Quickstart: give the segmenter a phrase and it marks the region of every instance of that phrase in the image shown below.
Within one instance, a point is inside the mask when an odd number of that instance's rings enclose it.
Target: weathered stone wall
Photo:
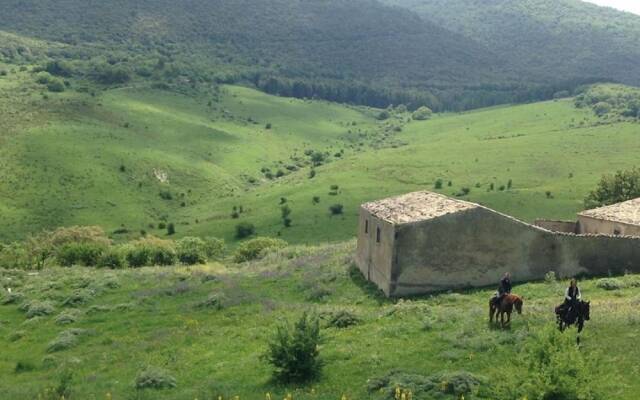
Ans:
[[[395,232],[395,226],[374,216],[368,211],[361,207],[360,212],[357,249],[356,256],[356,263],[363,274],[369,281],[373,282],[388,295],[391,295],[390,284],[392,280],[391,274],[392,264],[394,256]],[[380,242],[377,242],[377,230],[380,229]]]
[[[632,236],[640,236],[640,226],[607,220],[600,219],[588,216],[579,215],[578,220],[578,232],[582,234],[602,234],[609,235]]]
[[[456,288],[481,287],[497,284],[501,275],[506,271],[510,271],[515,282],[542,279],[548,271],[555,271],[559,276],[568,277],[582,274],[591,275],[603,275],[610,272],[619,273],[628,270],[640,272],[640,238],[597,236],[582,236],[552,232],[517,220],[485,208],[481,207],[430,220],[396,227],[397,237],[389,284],[383,283],[383,288],[389,285],[388,296],[403,296]]]
[[[573,221],[563,221],[547,220],[539,219],[534,222],[534,225],[541,228],[555,232],[574,233],[578,233],[578,226],[577,222]]]

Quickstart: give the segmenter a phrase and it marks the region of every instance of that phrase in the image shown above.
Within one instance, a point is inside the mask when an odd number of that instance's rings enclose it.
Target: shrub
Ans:
[[[41,72],[36,75],[36,82],[40,84],[48,84],[51,79],[53,79],[53,78],[50,73],[45,72]]]
[[[330,210],[331,215],[339,215],[343,214],[343,212],[344,208],[342,204],[334,204],[329,207],[329,212]]]
[[[319,376],[323,363],[319,356],[319,346],[321,339],[318,319],[305,313],[293,326],[285,323],[278,325],[275,333],[268,345],[268,349],[263,358],[274,367],[273,375],[276,379],[283,382],[304,382]]]
[[[175,227],[174,223],[169,223],[167,226],[167,235],[171,236],[175,234]]]
[[[262,257],[266,251],[283,248],[287,246],[287,242],[279,239],[260,237],[242,243],[236,250],[234,257],[234,261],[238,263],[254,260]]]
[[[549,283],[553,283],[557,281],[557,277],[555,272],[554,271],[550,271],[545,274],[545,282]]]
[[[24,304],[19,308],[26,312],[26,317],[30,319],[39,316],[45,316],[53,314],[54,310],[53,306],[50,302],[46,301],[39,301],[35,300]]]
[[[169,372],[162,369],[150,367],[140,372],[137,376],[134,383],[136,389],[168,389],[175,388],[177,385],[176,379],[168,373]]]
[[[443,188],[443,180],[441,179],[437,179],[434,184],[434,189],[438,190]]]
[[[164,240],[153,236],[149,236],[131,243],[125,247],[124,252],[127,263],[132,267],[139,267],[155,265],[166,266],[175,264],[177,260],[177,254],[174,243],[169,240]]]
[[[106,249],[102,244],[88,242],[84,243],[80,242],[81,243],[69,243],[62,246],[57,250],[56,258],[60,265],[68,267],[75,265],[94,266],[98,265],[98,263]]]
[[[35,365],[28,361],[18,361],[15,366],[14,371],[16,374],[26,372],[30,372],[36,369]]]
[[[384,110],[380,112],[375,117],[379,120],[388,120],[386,119],[390,118],[390,113],[386,110]]]
[[[188,265],[201,264],[206,263],[207,259],[207,254],[206,243],[202,239],[195,237],[184,237],[177,242],[177,252],[179,261],[184,264]]]
[[[428,376],[398,371],[392,371],[386,375],[378,378],[370,379],[368,383],[368,390],[373,393],[383,393],[389,398],[394,399],[399,391],[398,389],[403,390],[410,391],[415,398],[423,398],[427,399],[436,398],[450,398],[449,395],[456,399],[461,399],[465,397],[474,398],[482,387],[487,384],[487,380],[484,378],[465,371],[449,372],[443,372]]]
[[[24,297],[21,293],[17,292],[5,292],[0,303],[2,305],[17,304],[21,302],[24,298]]]
[[[70,310],[68,311],[64,311],[55,318],[55,323],[59,325],[65,325],[73,323],[77,321],[80,315],[79,311],[75,310]]]
[[[124,254],[121,248],[112,248],[110,247],[103,252],[99,260],[97,265],[102,268],[119,269],[123,269],[126,265],[126,259]]]
[[[329,319],[327,323],[328,326],[339,328],[346,328],[360,323],[360,319],[354,314],[349,311],[345,310],[341,310],[337,312],[332,314]]]
[[[79,290],[74,292],[62,302],[62,306],[69,307],[76,307],[83,304],[87,303],[93,296],[91,293],[85,290]]]
[[[150,250],[143,246],[138,246],[130,244],[124,247],[123,249],[127,263],[130,267],[135,268],[141,267],[145,266],[150,265]]]
[[[514,382],[514,387],[508,398],[554,399],[559,400],[567,400],[590,399],[594,397],[591,375],[597,371],[591,371],[591,366],[584,357],[575,342],[575,337],[571,335],[564,335],[551,326],[531,336],[526,342],[519,362],[521,370],[527,371],[518,382]]]
[[[314,204],[315,205],[320,203],[320,197],[318,196],[313,196],[312,200],[312,204]]]
[[[213,237],[208,237],[204,239],[206,255],[208,259],[218,259],[223,257],[226,249],[226,245],[224,240],[219,238]]]
[[[237,225],[236,226],[236,235],[235,235],[237,239],[243,239],[251,236],[255,234],[256,232],[255,226],[253,224],[246,222],[244,222]]]
[[[211,294],[204,300],[196,304],[197,309],[198,308],[208,308],[217,310],[221,310],[223,307],[223,297],[217,294]]]
[[[47,352],[51,353],[66,350],[70,348],[74,347],[78,344],[80,336],[86,333],[86,331],[82,329],[70,329],[60,333],[57,337],[48,344],[47,348]]]
[[[430,119],[433,113],[431,109],[425,106],[418,108],[412,115],[412,119],[420,121],[422,120],[426,120]]]
[[[47,84],[47,88],[50,92],[54,92],[58,93],[66,91],[65,90],[65,85],[63,81],[61,79],[57,78],[51,78]]]
[[[611,104],[607,102],[597,102],[593,107],[594,112],[599,116],[602,116],[610,112],[612,108]]]
[[[604,279],[600,279],[596,282],[596,286],[601,289],[608,290],[619,290],[624,288],[625,284],[621,281],[619,279],[611,278],[602,278]]]
[[[634,169],[616,172],[615,175],[607,175],[603,176],[597,186],[585,199],[585,208],[593,208],[618,203],[640,197],[640,168],[634,168]]]

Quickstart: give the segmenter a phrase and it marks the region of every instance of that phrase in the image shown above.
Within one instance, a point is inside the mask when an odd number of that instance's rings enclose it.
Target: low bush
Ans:
[[[156,265],[163,266],[174,265],[177,261],[177,252],[173,241],[160,239],[152,236],[149,236],[131,243],[124,247],[123,251],[127,262],[129,266],[135,268]]]
[[[26,313],[26,317],[30,319],[34,317],[52,315],[55,309],[52,303],[48,301],[40,301],[34,300],[21,305],[20,309]]]
[[[213,237],[208,237],[204,239],[206,255],[208,259],[218,259],[223,258],[226,250],[226,245],[224,240],[219,238]]]
[[[117,269],[123,269],[126,265],[126,260],[125,255],[122,248],[118,247],[112,247],[105,250],[102,254],[99,260],[97,265],[102,268]]]
[[[207,262],[207,248],[206,244],[202,239],[195,237],[184,237],[178,241],[176,245],[177,249],[177,255],[180,262],[186,265],[202,264]]]
[[[66,350],[76,346],[78,344],[80,336],[86,333],[86,331],[82,329],[70,329],[60,333],[55,339],[48,343],[47,352],[51,353]]]
[[[601,289],[608,290],[619,290],[625,288],[625,284],[621,280],[613,278],[602,278],[604,279],[600,279],[596,282],[596,286]]]
[[[575,335],[564,335],[552,326],[550,326],[530,336],[525,343],[521,357],[518,361],[520,370],[528,372],[512,383],[512,390],[500,398],[519,398],[568,400],[591,399],[595,397],[595,387],[591,378],[598,368],[586,359],[575,342]]]
[[[1,300],[0,299],[0,304],[5,305],[13,304],[17,304],[21,302],[24,298],[24,297],[21,293],[17,292],[5,292]]]
[[[86,304],[93,297],[92,293],[87,290],[77,290],[70,295],[62,301],[61,305],[65,307],[77,307],[81,305]]]
[[[251,236],[255,234],[256,232],[255,226],[253,224],[246,222],[244,222],[237,225],[236,226],[236,235],[235,235],[237,239],[244,239]]]
[[[136,377],[134,384],[136,389],[169,389],[177,387],[177,381],[169,372],[162,369],[150,367],[140,372]]]
[[[70,267],[74,265],[93,266],[97,266],[106,248],[103,244],[87,242],[71,242],[63,245],[56,251],[56,259],[61,266]]]
[[[399,371],[393,371],[380,378],[369,379],[368,390],[373,393],[383,393],[387,399],[394,399],[399,389],[409,392],[416,398],[422,398],[429,399],[434,398],[443,399],[447,398],[460,399],[465,397],[472,398],[495,398],[493,397],[485,397],[481,391],[484,386],[486,391],[487,380],[484,378],[465,371],[449,372],[435,373],[437,374],[427,376],[418,374]]]
[[[276,379],[283,382],[304,382],[318,377],[321,371],[323,363],[319,356],[319,347],[321,340],[319,321],[305,312],[294,325],[283,323],[277,326],[275,334],[269,343],[267,352],[262,356],[274,369],[273,374]]]
[[[55,323],[59,325],[66,325],[71,324],[77,321],[80,315],[80,312],[76,310],[67,310],[69,311],[64,311],[58,315],[55,319]]]
[[[287,246],[287,242],[279,239],[264,237],[254,238],[240,244],[236,250],[234,256],[234,261],[238,263],[254,260],[262,257],[266,251],[283,248]]]
[[[329,207],[329,212],[330,210],[331,215],[342,215],[344,211],[344,206],[341,204],[334,204]]]
[[[202,308],[218,310],[224,309],[223,308],[224,299],[222,295],[214,293],[210,295],[204,300],[196,304],[196,308]]]
[[[356,315],[349,311],[345,310],[341,310],[331,314],[327,322],[327,326],[338,328],[345,328],[356,325],[360,323],[360,319]]]
[[[429,108],[425,106],[423,106],[416,110],[412,115],[412,119],[420,121],[430,119],[433,113],[433,111]]]

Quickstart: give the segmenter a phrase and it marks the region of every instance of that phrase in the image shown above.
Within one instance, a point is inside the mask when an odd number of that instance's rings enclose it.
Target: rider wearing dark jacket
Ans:
[[[577,303],[577,302],[581,300],[581,293],[579,288],[578,288],[576,279],[571,279],[570,286],[566,289],[565,294],[564,305],[570,307]]]
[[[512,287],[511,281],[511,277],[509,272],[506,272],[500,281],[498,291],[494,299],[496,305],[500,303],[500,302],[504,296],[511,293]]]
[[[510,273],[508,271],[503,277],[500,282],[500,285],[498,291],[499,296],[501,299],[504,295],[512,293],[511,292],[512,288]]]

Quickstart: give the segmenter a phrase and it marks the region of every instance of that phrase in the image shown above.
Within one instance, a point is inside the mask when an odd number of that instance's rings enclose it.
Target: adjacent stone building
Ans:
[[[361,206],[356,261],[365,278],[373,282],[389,296],[406,296],[451,289],[496,285],[504,271],[510,271],[515,281],[541,280],[548,271],[555,271],[559,276],[594,275],[640,271],[640,233],[636,236],[624,236],[635,231],[626,228],[617,235],[576,234],[576,227],[582,223],[556,222],[556,230],[528,224],[480,205],[429,192],[417,192],[365,204]],[[609,224],[602,222],[599,229],[609,229]],[[630,216],[629,205],[624,205],[625,214]],[[610,217],[610,224],[617,226]],[[582,214],[581,218],[592,218]],[[597,215],[604,215],[602,210]]]

